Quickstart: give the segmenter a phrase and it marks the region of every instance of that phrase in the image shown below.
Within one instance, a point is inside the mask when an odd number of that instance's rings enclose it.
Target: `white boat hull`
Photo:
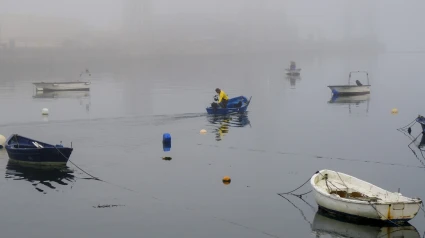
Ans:
[[[369,94],[370,92],[370,85],[364,85],[360,86],[354,85],[330,85],[332,86],[328,86],[332,92],[333,94],[342,95],[354,95]]]
[[[311,184],[314,189],[314,196],[318,205],[323,209],[343,215],[353,216],[357,218],[370,219],[381,221],[394,222],[398,223],[407,222],[416,216],[422,203],[421,199],[414,199],[405,197],[400,194],[387,191],[376,186],[348,175],[341,173],[336,177],[336,172],[328,170],[323,170],[311,177]],[[341,197],[339,195],[328,192],[329,188],[332,189],[338,187],[335,191],[346,191],[347,193],[360,192],[371,197],[379,197],[378,201],[369,201],[353,199]],[[323,186],[324,182],[323,177],[326,174],[334,179],[328,179],[329,183],[327,188]],[[344,182],[338,182],[338,177],[342,177]],[[347,184],[348,188],[342,184]]]
[[[34,83],[35,87],[36,87],[37,91],[74,91],[72,90],[78,91],[89,90],[90,86],[90,82],[59,82],[47,83],[41,82],[43,83]]]

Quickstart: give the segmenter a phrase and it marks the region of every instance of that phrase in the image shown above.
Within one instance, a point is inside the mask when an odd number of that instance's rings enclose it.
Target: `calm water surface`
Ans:
[[[411,145],[418,157],[407,147],[411,140],[396,129],[409,123],[419,114],[425,114],[421,100],[425,54],[386,54],[368,56],[324,55],[173,57],[125,62],[104,63],[86,61],[78,63],[31,62],[0,65],[0,99],[1,103],[0,134],[6,136],[15,133],[52,143],[73,144],[74,150],[70,160],[89,173],[105,181],[95,181],[69,162],[68,169],[42,171],[9,164],[6,150],[0,150],[1,194],[0,225],[2,237],[257,237],[332,237],[323,227],[334,227],[351,234],[364,232],[369,238],[387,235],[365,227],[348,225],[316,214],[317,206],[311,194],[304,197],[305,202],[290,195],[289,201],[276,194],[292,190],[302,184],[318,170],[326,168],[350,174],[392,191],[401,190],[402,195],[425,198],[423,183],[425,177],[424,160],[416,147]],[[242,95],[253,96],[247,115],[217,118],[207,116],[204,108],[212,102],[215,87],[220,87],[232,97]],[[327,85],[347,83],[349,70],[366,70],[370,73],[371,95],[354,99],[347,103],[333,102]],[[37,94],[31,82],[54,80],[75,80],[86,66],[92,71],[90,92]],[[425,215],[421,212],[410,223],[418,230],[407,237],[420,237],[425,231]],[[286,78],[285,70],[290,60],[296,60],[302,71],[300,78]],[[164,132],[172,134],[171,152],[163,152],[161,141]],[[232,178],[230,185],[224,185],[221,180],[226,175]],[[49,108],[50,116],[41,116],[41,108]],[[411,134],[418,135],[421,128],[416,124]],[[312,188],[307,184],[298,193],[307,192]],[[391,115],[391,108],[399,108],[399,114]],[[362,74],[354,77],[366,84]],[[198,132],[202,129],[209,131],[204,136]]]

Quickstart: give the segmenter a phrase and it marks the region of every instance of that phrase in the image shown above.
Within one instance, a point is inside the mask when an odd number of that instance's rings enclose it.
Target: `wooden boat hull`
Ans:
[[[370,92],[370,85],[364,85],[360,86],[354,85],[330,85],[332,86],[328,86],[334,95],[356,95],[369,94]]]
[[[73,148],[64,147],[60,145],[52,145],[17,135],[11,135],[8,139],[5,146],[9,157],[13,162],[18,163],[30,164],[39,165],[65,165],[69,159],[70,156],[73,150]],[[43,148],[37,146],[32,142],[38,143]]]
[[[421,199],[411,199],[392,192],[387,191],[376,186],[348,175],[330,170],[322,170],[311,177],[311,184],[313,187],[315,199],[319,207],[333,213],[339,214],[343,216],[350,216],[354,218],[365,219],[369,219],[386,222],[404,223],[410,220],[416,216],[422,203]],[[349,190],[341,186],[336,190],[343,191],[347,190],[347,194],[351,188],[360,190],[364,193],[368,193],[365,188],[369,188],[371,192],[378,194],[383,198],[385,191],[389,199],[378,201],[368,201],[344,198],[336,194],[332,194],[318,184],[323,182],[324,176],[328,176],[336,178],[336,174],[340,177],[344,178],[345,183],[349,185]],[[338,183],[336,179],[333,182],[331,187]]]
[[[42,82],[40,83],[33,83],[35,86],[37,91],[82,91],[89,90],[91,82],[60,82],[46,83]]]
[[[312,228],[313,232],[322,234],[326,234],[332,236],[338,235],[338,237],[363,238],[370,238],[389,237],[394,238],[399,237],[420,238],[420,235],[416,228],[409,224],[402,226],[378,225],[374,225],[367,223],[359,224],[357,223],[345,222],[345,220],[337,219],[332,219],[335,217],[330,217],[326,215],[323,211],[319,210],[316,214],[313,221]]]
[[[250,102],[247,98],[243,96],[238,96],[240,97],[237,97],[229,99],[227,106],[227,108],[217,108],[215,109],[211,107],[206,108],[206,110],[208,114],[219,115],[223,115],[235,113],[245,113],[247,110],[248,106]],[[235,107],[235,103],[236,104],[240,101],[242,101],[242,106],[240,107]]]

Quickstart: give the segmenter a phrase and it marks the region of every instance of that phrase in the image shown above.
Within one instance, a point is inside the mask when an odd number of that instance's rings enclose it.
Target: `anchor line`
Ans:
[[[279,193],[279,195],[284,194],[289,194],[296,195],[294,194],[293,193],[293,192],[299,189],[309,182],[310,180],[310,178],[300,186],[293,190],[285,193]],[[304,194],[300,194],[302,195],[297,195],[299,196],[304,195]],[[304,193],[306,194],[308,193]]]
[[[292,202],[282,194],[277,194],[280,196],[285,199],[290,203],[297,209],[298,209],[301,214],[303,217],[305,221],[309,223],[310,227],[312,227],[312,223],[307,219],[303,211],[299,208]]]
[[[87,172],[83,169],[77,165],[73,162],[67,157],[55,146],[54,146],[57,150],[64,158],[68,159],[68,161],[84,173],[89,176],[93,179],[99,181],[115,186],[132,192],[136,192],[135,191],[129,188],[106,181],[96,177]]]
[[[388,221],[397,226],[398,227],[400,227],[400,225],[394,222],[390,219],[389,218],[384,216],[381,212],[379,212],[375,206],[369,201],[368,202],[377,213]]]
[[[417,121],[416,122],[416,117],[414,120],[405,126],[397,129],[398,130],[403,130],[414,125]]]

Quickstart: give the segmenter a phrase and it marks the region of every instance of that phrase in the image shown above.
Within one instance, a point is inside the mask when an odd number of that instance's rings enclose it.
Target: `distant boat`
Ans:
[[[37,91],[86,91],[90,89],[90,82],[86,82],[76,81],[74,82],[45,82],[33,83],[35,86]]]
[[[333,219],[333,217],[328,216],[324,213],[319,210],[315,215],[312,225],[312,229],[317,238],[324,237],[336,237],[359,238],[405,238],[420,238],[420,234],[414,226],[408,224],[401,226],[379,225],[381,226],[366,223],[362,224],[348,222],[336,217],[338,219]]]
[[[285,70],[288,72],[285,74],[290,75],[299,75],[301,70],[300,68],[296,68],[296,63],[293,61],[291,61],[290,64],[290,68]]]
[[[403,196],[400,193],[388,191],[367,182],[346,174],[329,170],[321,170],[312,176],[310,181],[314,191],[315,199],[320,209],[330,213],[361,220],[369,220],[372,222],[378,222],[401,224],[413,219],[417,214],[423,201],[418,198],[411,198]]]
[[[15,161],[14,162],[31,164],[44,165],[65,165],[69,159],[70,156],[74,148],[65,147],[61,145],[53,145],[42,142],[28,138],[15,134],[13,134],[7,139],[5,147],[10,159]]]
[[[328,86],[334,95],[354,95],[369,94],[370,92],[370,86],[369,81],[368,72],[364,71],[354,71],[349,73],[349,76],[348,85],[332,85]],[[365,73],[367,78],[367,85],[363,85],[359,80],[356,80],[356,85],[350,85],[350,84],[352,73]]]
[[[242,113],[246,112],[248,106],[249,106],[252,96],[249,100],[245,97],[243,96],[239,96],[229,99],[229,100],[226,108],[217,107],[215,108],[211,106],[207,108],[206,109],[207,113],[210,114],[220,115],[224,115],[232,113]]]

